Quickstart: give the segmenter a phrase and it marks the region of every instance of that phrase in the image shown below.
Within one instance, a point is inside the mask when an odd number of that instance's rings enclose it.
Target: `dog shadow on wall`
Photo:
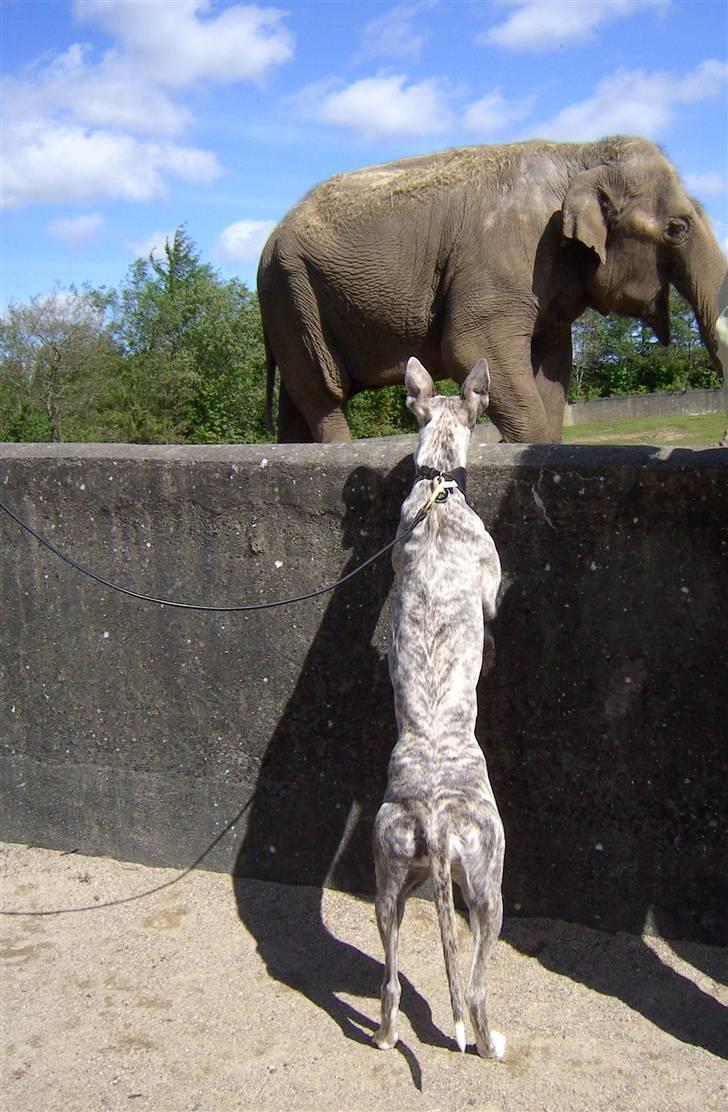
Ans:
[[[725,947],[728,924],[724,870],[726,724],[723,696],[728,659],[724,650],[727,615],[721,521],[709,519],[696,484],[711,482],[691,452],[674,450],[665,465],[652,466],[655,448],[571,449],[568,464],[535,447],[523,450],[521,475],[497,508],[484,492],[477,501],[511,582],[495,625],[496,665],[479,687],[479,731],[506,832],[504,940],[552,971],[620,1000],[674,1037],[728,1058],[728,1028],[720,1002],[693,982],[689,965],[725,982],[726,951],[678,941],[669,946],[683,960],[686,976],[667,965],[641,936],[644,930],[668,938],[691,937]],[[596,927],[600,934],[571,929],[568,920]],[[523,913],[547,917],[551,923],[517,918]]]
[[[396,736],[393,702],[382,633],[389,619],[383,612],[393,580],[390,554],[386,554],[367,569],[333,591],[291,697],[265,753],[250,809],[246,834],[235,865],[234,884],[239,916],[254,938],[271,976],[303,994],[333,1017],[347,1037],[366,1044],[378,1023],[378,995],[383,973],[382,963],[328,932],[322,911],[322,887],[331,886],[371,894],[375,885],[370,831],[386,785],[387,764]],[[367,467],[355,468],[346,483],[343,546],[352,549],[343,576],[394,537],[402,499],[414,475],[411,455],[384,477]],[[455,1045],[433,1025],[430,1008],[403,976],[401,1007],[421,1042],[444,1046]],[[413,1053],[401,1041],[398,1048],[407,1059],[415,1084],[420,1085],[420,1071]],[[299,886],[285,891],[243,879],[249,876]],[[339,998],[338,994],[363,997],[364,1013]]]

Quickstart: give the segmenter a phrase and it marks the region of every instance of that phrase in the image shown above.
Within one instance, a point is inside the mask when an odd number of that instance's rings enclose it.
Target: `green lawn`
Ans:
[[[714,414],[659,417],[567,427],[563,428],[563,442],[570,444],[612,444],[694,446],[700,447],[717,446],[728,425],[728,418],[724,412]]]

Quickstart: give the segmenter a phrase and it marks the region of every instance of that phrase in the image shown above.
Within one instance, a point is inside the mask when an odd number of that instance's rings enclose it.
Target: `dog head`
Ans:
[[[476,362],[464,382],[459,396],[436,395],[434,383],[426,368],[413,356],[408,361],[405,377],[407,393],[406,404],[415,416],[420,426],[420,433],[414,461],[418,467],[427,466],[448,471],[465,466],[470,435],[478,418],[488,405],[490,377],[487,360],[483,357]]]

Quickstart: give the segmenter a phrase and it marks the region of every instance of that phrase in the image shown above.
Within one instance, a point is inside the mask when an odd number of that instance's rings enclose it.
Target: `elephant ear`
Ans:
[[[605,214],[605,203],[608,199],[604,183],[604,167],[597,167],[579,174],[572,180],[562,205],[563,233],[566,238],[575,239],[594,251],[602,263],[606,262],[606,245],[608,226]]]
[[[478,418],[486,409],[489,401],[490,373],[487,359],[481,358],[475,363],[464,382],[461,390],[461,394],[466,406],[469,428],[473,428]]]
[[[411,357],[408,361],[405,374],[405,384],[407,391],[406,405],[414,414],[421,427],[430,419],[431,413],[429,402],[434,395],[434,382],[426,369],[415,357]]]

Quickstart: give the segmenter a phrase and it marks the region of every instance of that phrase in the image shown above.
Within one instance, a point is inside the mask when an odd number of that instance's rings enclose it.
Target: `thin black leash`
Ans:
[[[249,808],[253,800],[252,795],[241,809],[218,834],[209,846],[186,868],[164,883],[129,896],[103,902],[66,908],[27,911],[17,910],[0,910],[0,914],[9,917],[35,917],[54,916],[62,914],[74,914],[111,908],[143,899],[178,884],[197,868],[220,842],[235,826]]]
[[[38,533],[0,500],[0,508],[19,526],[68,565],[102,585],[132,598],[166,607],[208,612],[240,612],[264,610],[308,600],[332,591],[352,578],[387,552],[409,535],[424,518],[429,510],[432,501],[428,500],[408,527],[390,542],[337,581],[303,595],[268,602],[223,606],[194,604],[157,598],[136,592],[106,579],[80,564]]]

